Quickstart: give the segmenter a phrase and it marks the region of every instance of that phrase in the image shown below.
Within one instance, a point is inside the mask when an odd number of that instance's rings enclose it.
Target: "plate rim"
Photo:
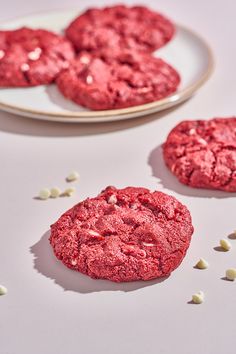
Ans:
[[[196,37],[204,46],[207,52],[208,58],[208,65],[205,71],[197,81],[184,89],[169,96],[163,99],[156,101],[144,104],[126,108],[107,110],[90,111],[74,112],[70,111],[66,112],[53,112],[41,110],[37,110],[5,103],[0,101],[0,110],[17,114],[30,116],[41,119],[48,119],[57,121],[63,119],[67,120],[73,119],[76,123],[76,117],[78,120],[85,119],[89,122],[90,118],[95,122],[97,117],[99,122],[102,117],[105,119],[109,117],[113,119],[117,116],[120,120],[128,115],[138,114],[142,114],[146,111],[149,112],[150,110],[157,109],[161,106],[164,106],[163,110],[173,105],[176,101],[180,103],[187,99],[205,83],[210,77],[214,71],[215,63],[213,52],[207,41],[200,35],[186,26],[175,23],[175,26],[180,29],[184,30]],[[58,9],[47,12],[44,11],[36,13],[32,13],[25,16],[19,17],[5,21],[0,24],[7,24],[15,21],[34,16],[38,16],[57,12],[62,13],[65,11],[76,11],[73,8],[69,9],[68,8],[63,10]]]

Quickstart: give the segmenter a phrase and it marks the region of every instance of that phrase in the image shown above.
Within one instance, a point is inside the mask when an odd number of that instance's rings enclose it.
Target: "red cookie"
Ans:
[[[34,86],[44,84],[48,84],[54,81],[61,69],[67,67],[69,62],[74,58],[74,51],[71,44],[67,39],[48,31],[40,29],[35,30],[27,28],[19,28],[21,29],[10,31],[0,31],[0,87],[21,87]]]
[[[90,9],[75,19],[66,30],[66,35],[72,42],[78,51],[84,50],[89,51],[96,51],[106,48],[134,49],[147,52],[151,52],[163,46],[173,37],[175,30],[174,25],[166,18],[160,14],[141,6],[130,7],[120,6],[107,7],[102,9]]]
[[[93,278],[106,279],[117,282],[144,280],[167,276],[181,263],[189,246],[193,230],[190,214],[186,207],[173,197],[160,192],[151,192],[147,189],[130,187],[118,190],[114,187],[107,187],[101,194],[94,198],[89,198],[81,202],[61,216],[57,222],[51,226],[50,242],[57,258],[63,262],[67,267],[88,275]]]
[[[180,77],[176,70],[161,59],[156,58],[148,54],[143,54],[133,51],[125,51],[115,58],[109,61],[105,59],[93,56],[87,52],[81,52],[73,64],[67,69],[61,72],[57,80],[58,87],[65,97],[81,105],[94,110],[103,110],[129,107],[159,100],[175,92],[180,81]]]
[[[178,178],[180,182],[198,188],[218,189],[230,192],[236,192],[236,116],[229,118],[217,118],[209,120],[202,120],[184,121],[177,125],[170,133],[163,147],[164,158],[167,165]]]

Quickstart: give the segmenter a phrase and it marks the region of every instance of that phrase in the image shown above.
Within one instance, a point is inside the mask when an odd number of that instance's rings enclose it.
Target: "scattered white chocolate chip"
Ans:
[[[92,84],[93,82],[93,77],[90,75],[89,74],[86,78],[86,83],[88,84]]]
[[[76,189],[72,187],[70,188],[68,188],[60,195],[64,196],[68,196],[69,197],[73,195],[76,191]]]
[[[207,269],[209,266],[209,264],[205,259],[201,258],[200,259],[197,263],[196,266],[198,269]]]
[[[40,56],[42,51],[41,48],[37,47],[36,49],[35,47],[35,50],[28,53],[28,58],[33,61],[38,60]]]
[[[29,66],[27,63],[23,63],[25,64],[22,64],[20,68],[22,72],[24,72],[28,71],[30,67]]]
[[[193,303],[197,304],[201,304],[204,300],[204,293],[201,291],[198,292],[193,295],[192,294],[192,299]]]
[[[152,247],[156,245],[152,243],[142,242],[143,245],[148,247]]]
[[[5,56],[5,52],[2,50],[0,50],[0,59],[1,59]]]
[[[44,189],[40,190],[39,194],[39,198],[42,200],[45,200],[49,198],[51,194],[49,189],[47,188],[42,188]]]
[[[117,203],[117,199],[116,195],[111,195],[108,199],[107,203],[108,202],[110,204],[116,204]]]
[[[69,182],[75,181],[79,179],[79,173],[75,171],[73,171],[67,176],[66,180]]]
[[[234,281],[236,278],[236,269],[234,268],[229,268],[231,269],[227,269],[226,272],[226,278],[229,280]]]
[[[3,295],[7,294],[8,291],[6,287],[2,285],[0,285],[0,296]]]
[[[61,192],[61,190],[57,187],[53,187],[52,189],[51,187],[50,193],[50,197],[53,198],[58,198],[60,196]]]
[[[90,62],[90,58],[84,55],[82,56],[81,56],[79,60],[80,60],[80,62],[84,64],[88,64]]]
[[[221,239],[220,241],[220,245],[225,251],[229,251],[231,248],[232,247],[230,242],[229,241],[225,239]]]

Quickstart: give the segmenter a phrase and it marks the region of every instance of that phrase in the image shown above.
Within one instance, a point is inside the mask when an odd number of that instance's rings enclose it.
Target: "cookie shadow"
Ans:
[[[58,285],[62,287],[66,291],[71,291],[84,294],[93,292],[108,291],[119,291],[128,292],[157,284],[162,282],[169,277],[165,277],[148,281],[138,281],[123,283],[116,283],[106,280],[93,279],[76,271],[71,270],[65,266],[58,260],[56,258],[48,241],[50,233],[48,230],[37,243],[30,247],[30,251],[34,257],[33,264],[37,272],[53,280]]]
[[[177,178],[173,175],[167,167],[164,161],[162,151],[162,144],[153,149],[148,158],[148,163],[152,171],[152,175],[158,179],[158,183],[166,189],[174,191],[179,194],[187,196],[202,198],[223,198],[236,197],[236,193],[232,193],[215,190],[212,190],[193,188],[180,183]]]

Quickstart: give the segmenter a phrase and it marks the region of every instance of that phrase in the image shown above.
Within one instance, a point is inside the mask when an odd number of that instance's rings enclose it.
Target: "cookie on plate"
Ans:
[[[40,29],[32,29],[24,27],[16,30],[0,31],[0,87],[21,87],[34,86],[44,84],[49,84],[54,81],[61,69],[67,67],[69,63],[74,57],[74,50],[70,42],[63,37],[48,31]]]
[[[95,198],[89,198],[81,202],[62,215],[57,222],[51,226],[50,242],[56,256],[60,260],[68,267],[72,269],[88,275],[93,278],[106,279],[117,282],[140,280],[147,280],[167,276],[181,263],[189,246],[193,229],[189,210],[173,197],[157,191],[153,192],[143,188],[128,187],[120,190],[113,187],[108,187]]]
[[[190,186],[198,188],[217,189],[229,192],[236,192],[236,116],[229,118],[216,118],[209,120],[198,120],[184,121],[178,124],[169,134],[163,148],[164,158],[167,165],[175,176],[176,175],[179,181]]]
[[[175,69],[161,59],[152,56],[148,54],[143,54],[133,51],[125,51],[109,61],[104,58],[94,56],[87,52],[81,52],[72,65],[67,69],[61,72],[57,80],[57,84],[59,89],[65,97],[81,105],[94,110],[103,110],[129,107],[159,100],[168,96],[176,90],[180,82],[180,77]]]
[[[72,42],[78,51],[84,50],[89,51],[98,51],[105,48],[135,49],[147,52],[151,52],[163,46],[173,37],[175,30],[173,23],[165,17],[160,14],[141,6],[129,7],[118,5],[119,6],[107,7],[100,9],[90,9],[78,17],[70,24],[66,30],[66,35]]]

